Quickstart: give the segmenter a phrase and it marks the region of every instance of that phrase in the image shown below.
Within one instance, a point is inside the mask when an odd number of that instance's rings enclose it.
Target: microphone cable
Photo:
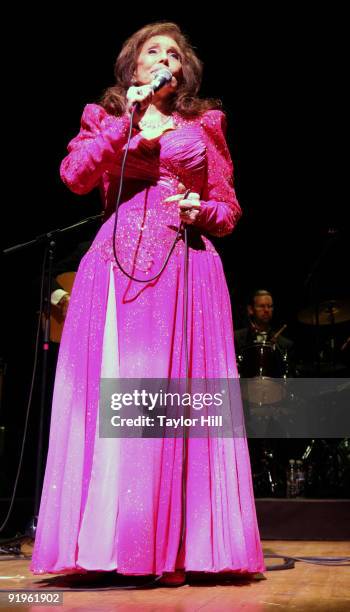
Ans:
[[[180,223],[174,240],[164,261],[158,273],[152,277],[147,279],[142,279],[135,277],[127,272],[119,261],[116,251],[116,238],[118,219],[118,215],[123,187],[126,161],[129,150],[133,126],[133,121],[136,105],[134,105],[131,112],[130,119],[130,124],[128,138],[121,166],[121,172],[118,192],[115,209],[115,216],[112,241],[114,259],[119,269],[131,280],[141,283],[149,283],[160,277],[168,262],[178,240],[182,229],[182,224]],[[190,192],[188,189],[184,194],[184,200]]]

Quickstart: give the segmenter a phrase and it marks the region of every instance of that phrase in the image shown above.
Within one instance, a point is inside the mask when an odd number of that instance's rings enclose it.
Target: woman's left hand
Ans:
[[[179,214],[181,221],[187,224],[191,224],[194,223],[200,211],[201,205],[200,198],[200,194],[186,190],[186,187],[181,183],[179,183],[178,188],[179,193],[175,195],[169,197],[164,200],[166,202],[173,202],[178,201],[178,206]]]

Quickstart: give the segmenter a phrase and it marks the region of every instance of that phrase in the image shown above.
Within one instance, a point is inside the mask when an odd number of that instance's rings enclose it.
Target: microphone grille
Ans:
[[[172,74],[170,70],[169,69],[164,67],[156,71],[155,76],[158,76],[169,79],[169,81],[172,77]]]
[[[172,79],[172,74],[170,70],[166,68],[161,68],[154,73],[153,82],[157,87],[158,83],[160,85],[164,84],[168,82]]]

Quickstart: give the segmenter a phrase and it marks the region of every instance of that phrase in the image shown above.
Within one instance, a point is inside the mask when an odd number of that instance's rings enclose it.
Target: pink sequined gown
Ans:
[[[31,570],[36,573],[87,570],[115,570],[123,574],[161,574],[182,566],[189,571],[218,572],[222,571],[257,572],[265,570],[256,518],[246,438],[227,438],[189,439],[185,547],[177,560],[181,523],[182,439],[100,439],[97,432],[99,384],[100,377],[185,378],[185,363],[183,339],[183,239],[179,240],[161,277],[150,284],[140,284],[129,280],[114,263],[112,249],[113,213],[123,148],[126,144],[129,122],[126,116],[116,118],[96,104],[85,107],[79,135],[71,142],[61,170],[64,182],[76,193],[85,194],[98,185],[101,189],[108,217],[81,263],[72,294],[60,349],[53,402],[49,450]],[[209,239],[200,232],[220,236],[231,232],[241,214],[232,185],[232,166],[224,136],[224,115],[215,109],[194,120],[186,120],[175,114],[175,127],[153,140],[146,140],[137,132],[133,133],[126,168],[125,185],[118,217],[117,252],[122,265],[140,279],[153,276],[160,268],[173,241],[178,223],[177,202],[165,203],[165,198],[176,193],[179,182],[201,195],[202,209],[190,241],[189,260],[188,331],[190,377],[228,378],[237,376],[235,361],[230,301],[220,258]]]

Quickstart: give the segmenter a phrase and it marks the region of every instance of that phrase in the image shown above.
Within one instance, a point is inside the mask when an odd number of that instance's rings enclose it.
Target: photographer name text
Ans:
[[[127,417],[122,417],[119,415],[114,415],[111,419],[111,423],[113,427],[156,427],[154,426],[178,429],[178,427],[196,427],[200,426],[205,427],[223,427],[223,419],[222,415],[208,416],[203,415],[199,417],[189,418],[182,416],[178,418],[170,418],[165,415],[158,415],[154,418],[149,416],[141,415],[133,418]]]

